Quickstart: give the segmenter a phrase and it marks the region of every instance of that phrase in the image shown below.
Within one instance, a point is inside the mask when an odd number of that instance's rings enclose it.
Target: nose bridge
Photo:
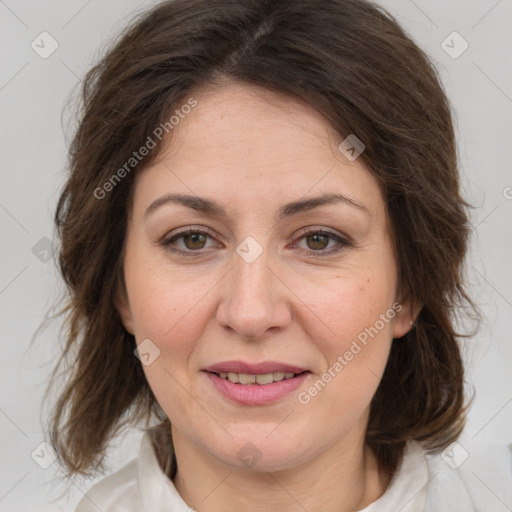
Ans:
[[[269,261],[269,253],[266,249],[253,259],[246,259],[238,253],[234,260],[234,270],[232,278],[232,292],[238,296],[238,301],[246,302],[249,301],[263,301],[266,305],[270,299],[272,284],[271,273],[268,267]]]
[[[236,253],[233,254],[233,270],[229,274],[223,300],[219,306],[218,315],[219,322],[225,326],[233,329],[246,338],[257,338],[263,335],[269,329],[286,325],[290,318],[290,314],[275,273],[269,268],[272,258],[269,249],[262,246],[252,237],[247,237],[236,249]]]

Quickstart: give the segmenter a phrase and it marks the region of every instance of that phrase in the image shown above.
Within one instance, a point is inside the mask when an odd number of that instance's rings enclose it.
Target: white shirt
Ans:
[[[460,440],[438,455],[426,455],[418,443],[412,442],[407,444],[403,460],[384,494],[361,512],[512,512],[512,446],[488,443],[472,443],[468,440]],[[194,511],[181,497],[170,478],[165,475],[157,460],[149,433],[144,432],[138,457],[113,474],[103,479],[88,491],[77,507],[76,512],[173,512],[190,512]]]

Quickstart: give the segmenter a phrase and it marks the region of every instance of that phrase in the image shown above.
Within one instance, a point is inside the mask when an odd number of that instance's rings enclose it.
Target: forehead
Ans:
[[[192,159],[198,165],[204,164],[210,169],[214,163],[219,167],[236,167],[238,171],[261,169],[270,165],[274,169],[279,168],[280,161],[285,168],[287,162],[295,162],[305,159],[316,160],[329,155],[340,137],[316,110],[287,96],[269,91],[261,87],[234,82],[223,86],[200,90],[193,95],[198,104],[187,114],[182,116],[169,134],[161,153],[162,156],[175,156],[174,161],[185,162]]]
[[[170,133],[155,162],[136,176],[136,197],[144,204],[167,192],[213,196],[224,199],[232,205],[245,203],[264,210],[272,202],[283,199],[295,200],[308,195],[337,192],[356,198],[367,199],[373,206],[382,200],[377,183],[360,158],[350,163],[337,148],[343,139],[315,109],[292,98],[255,86],[237,83],[231,83],[221,87],[200,90],[191,94],[198,104],[186,114],[183,114]]]

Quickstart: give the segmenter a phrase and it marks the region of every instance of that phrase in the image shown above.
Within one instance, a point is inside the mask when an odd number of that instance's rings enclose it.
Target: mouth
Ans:
[[[291,373],[298,374],[308,370],[304,367],[273,361],[268,361],[257,363],[249,363],[241,361],[230,360],[208,366],[203,370],[205,371],[218,374],[223,373],[230,373],[250,375],[261,375],[277,373],[278,374],[282,373],[286,375]]]
[[[301,374],[299,373],[288,372],[286,373],[281,372],[265,373],[257,375],[252,375],[249,373],[220,372],[215,374],[221,378],[228,380],[234,384],[242,384],[243,386],[247,386],[251,384],[258,384],[259,386],[263,386],[284,380],[292,379]]]
[[[299,388],[311,372],[305,368],[274,362],[251,364],[238,361],[229,361],[205,368],[203,372],[208,378],[215,391],[232,402],[245,405],[263,405],[277,401]]]
[[[208,372],[213,373],[222,379],[224,379],[234,384],[249,385],[256,384],[261,386],[271,384],[275,382],[292,379],[303,373],[307,373],[305,371],[297,373],[289,372],[276,372],[261,374],[235,373],[233,372]]]

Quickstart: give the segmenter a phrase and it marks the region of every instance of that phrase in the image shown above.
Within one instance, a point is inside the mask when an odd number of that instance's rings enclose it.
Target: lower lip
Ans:
[[[216,388],[223,396],[240,404],[249,405],[263,405],[274,402],[294,391],[297,390],[308,376],[310,372],[304,372],[290,379],[286,379],[265,385],[253,384],[246,385],[242,384],[235,384],[213,373],[205,372],[207,376]]]

